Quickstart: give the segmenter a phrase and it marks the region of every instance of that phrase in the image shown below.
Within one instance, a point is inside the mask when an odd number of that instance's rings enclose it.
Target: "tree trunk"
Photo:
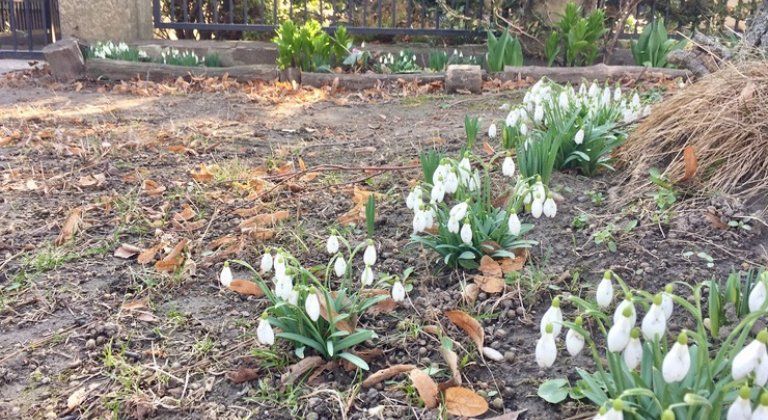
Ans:
[[[748,49],[759,49],[764,53],[768,52],[768,0],[764,0],[762,4],[758,8],[755,13],[747,22],[747,29],[744,38],[744,46]]]

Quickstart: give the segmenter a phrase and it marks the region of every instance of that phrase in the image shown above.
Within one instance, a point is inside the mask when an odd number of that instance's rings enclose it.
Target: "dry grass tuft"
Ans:
[[[639,125],[620,152],[620,158],[628,163],[631,169],[628,190],[640,192],[648,181],[648,168],[657,167],[673,182],[683,179],[685,168],[683,150],[690,145],[693,149],[699,164],[694,181],[704,189],[738,195],[747,200],[768,194],[768,61],[749,61],[741,63],[730,64],[681,91],[654,107],[650,116]]]

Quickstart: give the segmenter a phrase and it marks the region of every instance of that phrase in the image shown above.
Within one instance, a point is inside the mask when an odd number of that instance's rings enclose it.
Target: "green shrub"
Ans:
[[[672,51],[684,48],[686,44],[685,40],[678,41],[668,38],[668,34],[664,22],[663,18],[659,17],[645,27],[642,33],[636,42],[632,42],[631,49],[636,64],[644,66],[655,67],[671,67],[671,64],[667,62],[667,55]]]
[[[488,72],[499,72],[503,71],[505,66],[523,66],[523,59],[522,46],[517,38],[510,35],[509,31],[505,30],[500,37],[496,37],[492,31],[488,31],[487,42],[487,47],[486,64]]]
[[[299,27],[291,21],[287,20],[281,24],[273,41],[277,46],[278,51],[277,64],[280,69],[284,69],[292,67],[307,71],[329,72],[334,65],[340,65],[349,54],[352,40],[344,27],[337,28],[335,37],[329,36],[322,28],[319,22],[312,20],[307,21],[303,26]]]
[[[572,2],[567,4],[565,12],[556,26],[556,31],[551,33],[545,46],[545,53],[550,66],[562,52],[564,64],[568,66],[580,66],[593,64],[596,60],[600,50],[600,42],[603,36],[608,30],[605,24],[605,12],[599,8],[594,10],[586,17],[582,16],[583,12],[581,7]]]

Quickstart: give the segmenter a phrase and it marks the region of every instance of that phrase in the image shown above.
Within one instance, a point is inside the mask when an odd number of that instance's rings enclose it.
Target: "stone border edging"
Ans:
[[[359,74],[301,72],[301,84],[316,87],[332,86],[338,78],[338,87],[350,90],[361,90],[375,88],[378,86],[394,83],[400,80],[408,82],[429,83],[436,81],[443,81],[445,78],[445,73],[416,73],[394,74],[381,74],[371,73]]]
[[[520,67],[506,66],[503,73],[496,74],[504,81],[523,79],[530,77],[535,80],[545,77],[557,83],[579,83],[583,80],[596,80],[601,83],[609,79],[618,79],[624,77],[639,78],[645,76],[658,76],[692,78],[693,74],[686,70],[666,68],[657,68],[638,66],[616,66],[600,64],[582,67],[559,67],[525,66]]]
[[[241,82],[254,81],[269,81],[278,79],[278,71],[273,65],[247,65],[227,67],[192,67],[153,63],[133,62],[105,59],[87,59],[85,63],[85,74],[88,78],[96,80],[106,79],[111,80],[130,80],[138,76],[143,79],[157,82],[173,78],[190,76],[201,77],[220,77],[226,74],[230,78]]]

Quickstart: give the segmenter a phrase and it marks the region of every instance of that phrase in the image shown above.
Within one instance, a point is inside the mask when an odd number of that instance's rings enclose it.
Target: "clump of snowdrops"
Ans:
[[[591,176],[602,168],[613,169],[610,165],[612,151],[624,141],[627,132],[622,128],[650,112],[642,103],[637,92],[623,92],[619,86],[598,86],[595,82],[590,85],[582,84],[576,90],[570,85],[560,85],[543,78],[530,88],[521,104],[511,109],[508,104],[501,108],[509,111],[501,126],[502,145],[510,155],[515,154],[521,175],[527,178],[539,175],[544,183],[548,185],[553,169],[575,168],[585,175]],[[497,131],[494,124],[492,131]]]
[[[367,363],[351,351],[354,346],[376,337],[375,332],[358,327],[358,320],[368,309],[390,297],[396,302],[402,302],[406,296],[405,281],[412,270],[406,270],[402,277],[392,275],[378,276],[375,270],[377,255],[376,245],[370,238],[353,247],[340,235],[331,235],[326,242],[326,250],[330,258],[325,266],[305,268],[299,260],[283,249],[269,249],[263,254],[258,270],[244,261],[233,261],[252,271],[256,283],[261,288],[270,304],[261,315],[257,329],[257,339],[263,345],[273,345],[276,338],[281,338],[294,344],[297,356],[303,358],[306,350],[310,350],[327,359],[344,359],[365,370],[369,369]],[[232,280],[232,272],[226,264],[220,276],[223,284],[228,285]],[[362,270],[354,270],[353,263],[362,254]],[[337,282],[338,286],[333,288],[331,282]]]
[[[411,190],[406,199],[406,206],[413,211],[413,228],[412,243],[420,244],[437,252],[441,257],[441,262],[450,267],[477,268],[483,255],[501,258],[514,258],[514,249],[530,247],[535,242],[523,239],[525,234],[534,226],[521,220],[524,211],[529,211],[534,218],[556,216],[557,206],[549,189],[538,177],[524,178],[516,173],[514,161],[508,157],[503,160],[501,166],[504,179],[508,181],[507,190],[497,192],[499,196],[508,198],[499,200],[492,189],[490,173],[497,161],[487,162],[472,152],[477,133],[477,120],[467,118],[465,122],[467,134],[467,144],[458,158],[448,157],[435,152],[424,153],[421,157],[423,180]]]
[[[593,299],[582,299],[576,296],[556,297],[541,319],[541,336],[536,345],[535,356],[537,364],[546,370],[556,362],[561,333],[565,332],[565,347],[576,365],[583,350],[587,349],[594,362],[595,372],[576,367],[580,380],[568,390],[572,398],[586,398],[601,408],[594,419],[764,419],[768,418],[768,394],[764,388],[768,380],[768,333],[758,321],[768,313],[768,272],[748,276],[744,282],[739,275],[731,275],[723,291],[714,280],[692,285],[676,283],[684,292],[677,296],[671,283],[655,295],[643,290],[630,290],[618,275],[608,271],[598,285]],[[578,313],[573,321],[564,320],[561,304],[566,302],[575,307]],[[593,334],[599,335],[606,349],[599,349]],[[678,325],[696,325],[691,329],[677,328]],[[561,401],[569,393],[563,391]],[[540,389],[550,389],[544,383]]]

